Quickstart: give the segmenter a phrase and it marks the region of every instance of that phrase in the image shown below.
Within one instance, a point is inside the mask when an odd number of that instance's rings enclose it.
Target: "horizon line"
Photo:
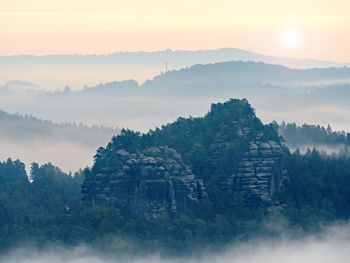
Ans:
[[[341,62],[330,60],[325,60],[318,58],[304,57],[300,58],[284,56],[276,56],[268,54],[257,52],[253,50],[233,47],[220,47],[222,48],[202,49],[175,49],[169,48],[150,50],[117,50],[113,52],[109,53],[58,53],[36,54],[25,53],[21,54],[9,54],[11,55],[0,54],[0,58],[23,57],[35,57],[39,58],[46,57],[53,57],[58,56],[56,57],[73,56],[79,56],[83,57],[84,56],[88,57],[99,56],[109,56],[122,54],[126,54],[147,53],[149,54],[154,53],[160,53],[169,52],[173,53],[178,52],[207,52],[225,50],[233,50],[245,52],[269,58],[285,59],[294,60],[305,60],[337,64],[345,66],[349,66],[350,62]]]

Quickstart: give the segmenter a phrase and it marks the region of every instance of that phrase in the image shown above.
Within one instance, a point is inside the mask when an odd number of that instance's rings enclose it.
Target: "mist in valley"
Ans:
[[[51,246],[48,248],[38,250],[34,248],[19,248],[11,251],[0,257],[0,262],[13,263],[112,263],[144,263],[148,262],[159,263],[176,263],[180,262],[197,263],[254,263],[258,262],[265,263],[292,263],[297,262],[304,263],[326,263],[330,262],[339,263],[347,263],[350,256],[350,227],[349,223],[341,223],[330,226],[323,227],[321,231],[316,234],[303,235],[291,237],[289,233],[279,238],[268,237],[252,239],[244,242],[236,242],[219,251],[208,248],[200,251],[192,251],[191,255],[185,256],[166,256],[160,252],[146,252],[138,248],[136,254],[134,245],[124,240],[118,239],[106,246],[109,248],[102,250],[88,246],[82,245],[72,248],[67,248],[59,246]]]
[[[225,101],[230,98],[247,98],[256,110],[259,117],[266,122],[286,120],[299,123],[317,123],[323,125],[331,124],[337,130],[350,130],[350,107],[348,103],[350,70],[346,68],[338,68],[295,70],[280,66],[261,63],[233,61],[203,65],[196,65],[192,67],[169,71],[165,74],[154,75],[153,79],[141,84],[131,80],[117,81],[117,76],[110,82],[90,86],[76,90],[72,88],[63,86],[58,90],[46,91],[42,88],[33,88],[33,84],[18,81],[6,84],[0,87],[0,101],[1,109],[11,113],[30,114],[39,118],[56,122],[73,122],[91,125],[101,125],[138,130],[144,132],[172,121],[179,117],[200,116],[206,113],[211,103]]]
[[[127,128],[145,132],[175,120],[179,117],[186,117],[191,116],[196,117],[201,116],[207,112],[211,103],[227,100],[229,98],[247,98],[256,110],[258,116],[265,122],[275,121],[280,122],[286,120],[300,124],[305,123],[316,123],[324,126],[331,124],[334,129],[341,130],[350,130],[350,106],[343,104],[336,104],[331,102],[323,103],[313,102],[311,98],[306,102],[276,94],[267,95],[263,98],[256,92],[252,92],[233,89],[229,91],[220,92],[214,89],[212,93],[195,96],[173,97],[163,97],[144,95],[126,97],[105,95],[95,96],[56,96],[33,99],[22,99],[18,98],[14,101],[8,100],[2,102],[2,108],[11,113],[21,112],[31,114],[42,119],[58,122],[70,122],[83,123],[89,125],[104,125],[122,128]]]
[[[75,172],[79,170],[92,165],[93,163],[93,157],[96,153],[96,149],[100,146],[92,147],[88,147],[88,146],[71,142],[46,142],[34,141],[25,143],[21,143],[0,139],[0,160],[3,161],[9,158],[16,160],[18,159],[26,165],[27,172],[29,172],[31,163],[34,162],[41,164],[51,163],[57,166],[65,172]]]
[[[329,124],[336,130],[350,131],[350,107],[347,100],[349,93],[349,84],[345,81],[349,76],[347,69],[297,70],[261,63],[230,62],[196,66],[160,75],[142,85],[133,80],[115,81],[85,88],[80,90],[73,90],[67,87],[63,90],[46,91],[28,82],[14,81],[0,87],[0,108],[13,115],[20,114],[31,115],[44,120],[49,120],[59,124],[72,123],[79,125],[114,127],[115,128],[92,129],[66,126],[66,128],[36,122],[26,123],[21,126],[3,122],[0,133],[1,159],[11,158],[23,160],[27,165],[33,161],[41,163],[51,161],[66,171],[75,170],[91,165],[96,149],[107,144],[113,135],[117,134],[118,129],[125,128],[145,132],[174,121],[179,117],[199,117],[206,113],[213,102],[225,101],[229,98],[247,98],[256,111],[257,115],[265,123],[276,121],[280,123],[284,121],[301,123],[316,123],[325,126]],[[315,146],[328,153],[337,153],[342,149],[337,149],[309,144],[299,148],[304,152],[309,147]],[[307,80],[317,81],[326,80],[330,83],[306,85]],[[337,81],[343,81],[341,85]]]
[[[5,160],[9,158],[16,160],[18,159],[25,163],[28,170],[32,162],[43,164],[50,162],[59,167],[66,172],[75,172],[81,169],[92,165],[95,152],[99,147],[104,146],[120,131],[117,128],[79,125],[72,123],[56,123],[49,121],[44,121],[28,115],[24,116],[9,114],[0,110],[0,160]]]
[[[328,155],[346,156],[350,157],[350,146],[345,144],[330,145],[324,144],[302,144],[295,146],[297,145],[291,145],[287,143],[286,145],[287,145],[290,150],[290,151],[294,152],[298,150],[301,154],[305,154],[306,152],[311,151],[315,149],[321,153],[321,154]]]
[[[3,93],[0,97],[1,108],[11,114],[29,114],[44,120],[49,120],[59,124],[69,123],[86,124],[90,126],[116,127],[112,129],[87,129],[77,127],[48,125],[38,122],[23,122],[18,126],[18,120],[10,122],[2,122],[0,134],[0,159],[4,160],[8,158],[21,159],[27,166],[34,161],[40,163],[51,162],[65,171],[74,171],[91,165],[96,149],[107,144],[113,135],[117,134],[119,128],[126,128],[144,132],[174,121],[179,117],[196,117],[203,116],[209,109],[209,105],[214,102],[224,101],[230,98],[247,98],[256,111],[257,115],[265,123],[276,121],[280,123],[285,120],[299,124],[306,123],[315,123],[325,126],[329,124],[336,130],[350,131],[350,107],[346,100],[349,84],[341,85],[337,84],[326,86],[314,86],[307,91],[302,87],[298,88],[259,83],[254,83],[247,81],[241,83],[229,77],[222,77],[212,82],[203,78],[201,72],[196,83],[184,78],[163,80],[161,86],[156,79],[145,86],[138,86],[137,82],[129,81],[107,83],[77,91],[67,89],[63,91],[49,92],[34,89],[29,83],[15,82],[0,89]],[[303,152],[314,147],[329,154],[335,153],[346,152],[348,148],[306,144],[298,147]],[[333,98],[328,95],[334,89]],[[297,148],[290,145],[292,150]]]

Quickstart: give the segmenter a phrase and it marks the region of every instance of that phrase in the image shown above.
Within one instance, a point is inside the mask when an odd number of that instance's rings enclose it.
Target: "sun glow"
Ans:
[[[281,44],[286,48],[295,48],[300,45],[302,40],[302,36],[300,30],[297,28],[286,28],[281,32],[280,41],[281,39]]]

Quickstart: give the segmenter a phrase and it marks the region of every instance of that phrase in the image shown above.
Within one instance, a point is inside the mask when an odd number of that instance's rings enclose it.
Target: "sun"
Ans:
[[[296,29],[298,28],[291,27],[290,28],[286,28],[283,30],[282,31],[280,37],[281,44],[286,48],[295,48],[301,44],[302,38],[300,30]]]

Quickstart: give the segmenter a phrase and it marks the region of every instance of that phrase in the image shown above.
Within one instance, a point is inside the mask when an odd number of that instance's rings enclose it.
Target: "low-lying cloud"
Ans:
[[[208,253],[198,252],[197,256],[185,257],[163,257],[157,254],[137,256],[136,250],[135,253],[116,252],[115,254],[108,254],[83,246],[76,247],[71,249],[53,248],[44,251],[40,251],[31,249],[18,249],[0,258],[0,262],[13,263],[108,263],[176,263],[180,262],[197,263],[294,263],[345,263],[349,262],[350,256],[350,224],[344,224],[327,228],[320,233],[294,239],[286,238],[272,239],[266,238],[233,245],[221,252]]]
[[[0,160],[2,161],[10,158],[15,160],[18,159],[25,164],[28,172],[32,162],[36,162],[40,164],[51,163],[61,168],[65,173],[70,171],[75,172],[88,166],[91,166],[93,162],[93,157],[96,151],[97,147],[88,146],[81,144],[69,142],[45,142],[41,143],[37,141],[28,142],[24,143],[20,141],[19,143],[13,141],[7,142],[0,140]]]
[[[343,144],[334,145],[320,144],[306,144],[288,145],[288,142],[287,145],[292,152],[296,151],[297,149],[303,154],[305,154],[308,150],[312,150],[315,149],[320,152],[326,155],[335,155],[346,156],[350,156],[350,146]]]

